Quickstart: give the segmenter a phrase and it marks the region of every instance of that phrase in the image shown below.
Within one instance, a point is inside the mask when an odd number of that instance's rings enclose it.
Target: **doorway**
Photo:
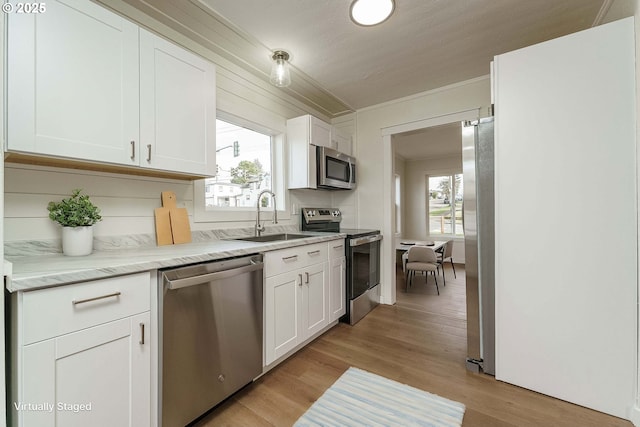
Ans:
[[[384,205],[385,213],[384,217],[383,232],[385,236],[393,236],[393,238],[384,239],[382,243],[383,251],[382,261],[389,263],[383,268],[382,289],[382,300],[386,303],[393,304],[397,301],[396,292],[396,275],[395,262],[396,230],[395,179],[396,161],[393,141],[395,136],[448,124],[477,120],[480,113],[480,108],[425,119],[381,129],[384,155],[383,170],[384,174],[383,199],[387,201]],[[424,212],[424,202],[418,211]],[[427,235],[426,225],[423,236]],[[405,196],[405,202],[411,197]],[[427,194],[425,189],[422,194]],[[412,231],[406,230],[407,234]],[[405,226],[407,221],[405,216]],[[409,210],[408,206],[405,210]]]

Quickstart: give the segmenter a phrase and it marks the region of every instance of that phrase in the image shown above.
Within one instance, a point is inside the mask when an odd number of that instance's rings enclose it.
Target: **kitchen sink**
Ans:
[[[231,240],[237,240],[257,242],[261,242],[282,241],[298,239],[307,238],[312,236],[305,235],[286,233],[280,233],[278,234],[274,234],[258,236],[254,236],[242,238],[235,238]]]

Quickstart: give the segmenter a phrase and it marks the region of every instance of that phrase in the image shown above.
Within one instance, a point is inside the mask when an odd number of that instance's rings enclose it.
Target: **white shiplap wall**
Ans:
[[[180,206],[193,212],[193,183],[185,181],[93,172],[88,171],[7,164],[5,166],[5,241],[52,239],[60,237],[59,227],[48,218],[47,205],[49,201],[58,201],[69,196],[73,189],[81,188],[102,211],[103,220],[96,225],[94,233],[98,236],[154,233],[154,209],[161,206],[160,195],[162,191],[169,190],[175,192]]]

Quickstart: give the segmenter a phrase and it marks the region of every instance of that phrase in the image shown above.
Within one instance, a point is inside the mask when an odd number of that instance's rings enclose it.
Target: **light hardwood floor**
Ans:
[[[397,274],[397,302],[394,306],[380,305],[355,326],[340,324],[327,332],[283,363],[226,401],[198,423],[198,427],[229,426],[291,426],[349,366],[354,366],[465,404],[466,410],[463,422],[464,427],[550,426],[611,427],[619,426],[632,427],[630,422],[501,382],[488,375],[470,373],[465,369],[466,346],[466,327],[464,267],[456,265],[457,279],[454,279],[450,267],[446,267],[447,286],[443,287],[440,281],[440,296],[436,295],[432,276],[427,286],[419,275],[407,294],[401,271]]]

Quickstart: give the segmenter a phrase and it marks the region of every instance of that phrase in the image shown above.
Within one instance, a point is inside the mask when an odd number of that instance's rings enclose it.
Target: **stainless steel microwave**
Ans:
[[[330,148],[319,146],[317,148],[317,187],[327,189],[355,189],[356,185],[356,171],[355,158]]]

